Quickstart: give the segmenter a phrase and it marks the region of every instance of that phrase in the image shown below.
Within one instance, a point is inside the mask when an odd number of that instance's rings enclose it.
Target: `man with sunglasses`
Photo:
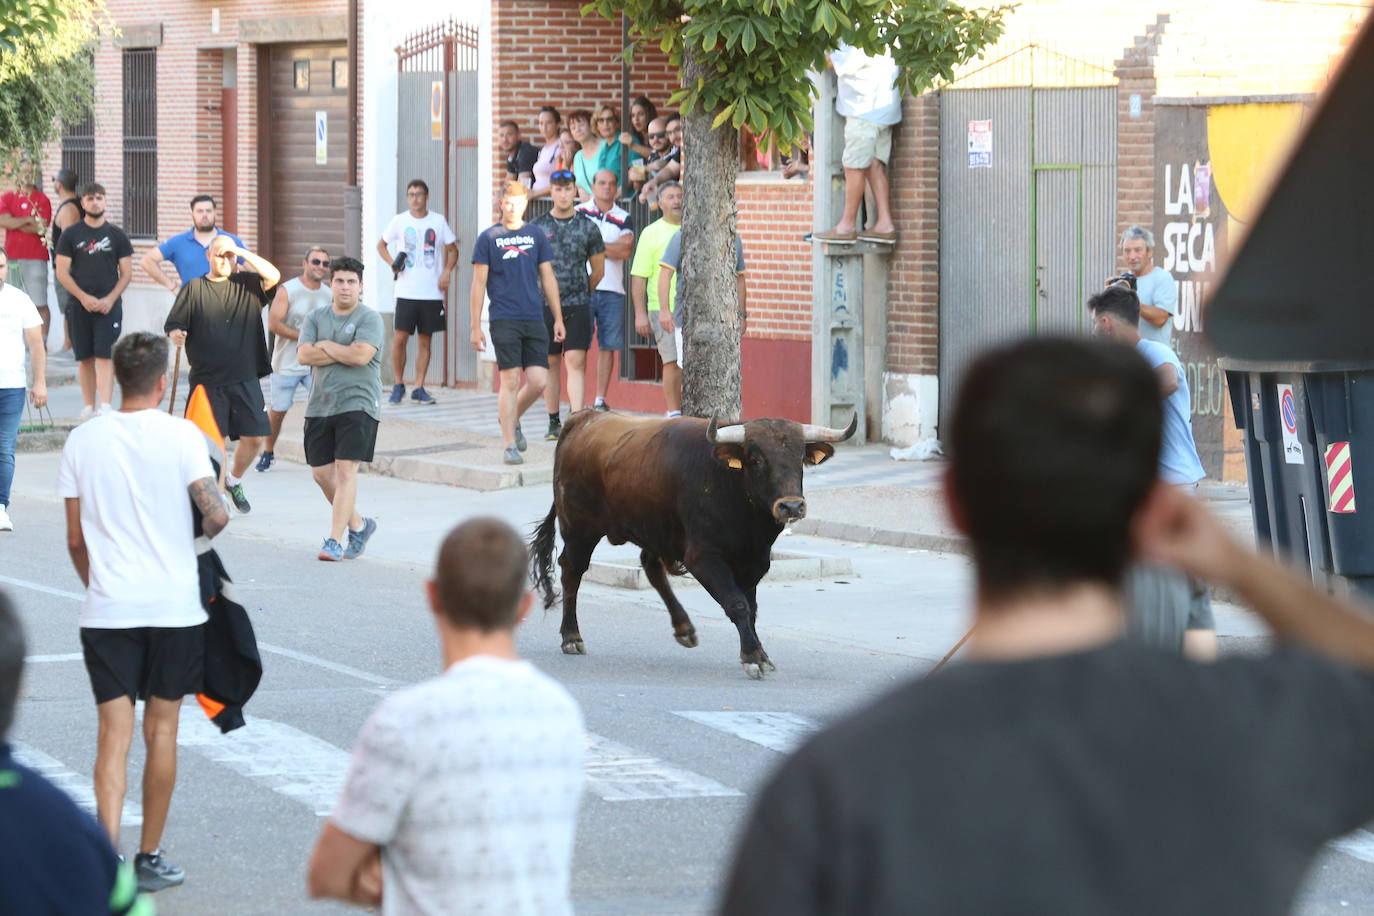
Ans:
[[[203,384],[221,434],[238,442],[226,481],[228,492],[240,514],[251,510],[241,482],[271,429],[259,380],[271,372],[262,317],[263,309],[271,303],[271,291],[280,279],[280,271],[265,259],[236,244],[231,237],[219,235],[210,243],[208,274],[183,284],[163,327],[175,345],[186,347],[190,387]],[[239,258],[247,267],[235,273]]]
[[[275,336],[271,363],[269,419],[270,431],[263,451],[256,466],[258,472],[267,472],[275,461],[274,449],[285,415],[289,411],[298,387],[308,396],[311,390],[312,376],[310,367],[300,363],[298,356],[300,330],[307,316],[317,309],[332,304],[331,290],[326,284],[330,269],[329,253],[318,245],[307,250],[302,266],[301,275],[278,286],[268,317],[268,328]]]

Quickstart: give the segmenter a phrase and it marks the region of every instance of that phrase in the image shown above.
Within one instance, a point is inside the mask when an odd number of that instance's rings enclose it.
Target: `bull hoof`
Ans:
[[[562,653],[572,655],[586,655],[585,645],[582,639],[578,638],[566,639],[562,644]]]
[[[746,675],[751,679],[758,680],[762,680],[764,676],[764,669],[760,664],[753,662],[744,662],[742,666]]]
[[[682,646],[688,648],[697,648],[699,644],[697,634],[693,628],[685,632],[675,633],[675,640]]]

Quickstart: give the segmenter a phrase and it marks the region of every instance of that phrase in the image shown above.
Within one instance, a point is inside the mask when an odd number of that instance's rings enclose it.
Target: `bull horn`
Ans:
[[[745,427],[741,424],[732,424],[722,428],[718,428],[716,418],[712,417],[708,426],[707,435],[708,441],[715,443],[743,443],[745,439]]]
[[[850,424],[843,430],[823,426],[807,424],[802,424],[802,436],[805,441],[830,442],[839,442],[846,441],[854,435],[857,429],[857,412],[852,417]]]

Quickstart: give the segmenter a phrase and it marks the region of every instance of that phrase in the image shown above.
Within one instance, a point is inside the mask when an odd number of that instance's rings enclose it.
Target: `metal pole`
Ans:
[[[622,12],[622,132],[631,130],[630,123],[630,66],[624,54],[625,49],[629,47],[629,20],[627,15]],[[620,158],[622,185],[628,188],[628,169],[629,149],[622,143]]]
[[[347,143],[346,179],[343,198],[344,212],[345,248],[347,254],[362,258],[362,213],[361,190],[357,185],[358,167],[358,81],[359,77],[358,54],[359,0],[348,0],[347,11],[347,56],[348,60],[347,121],[348,136]]]

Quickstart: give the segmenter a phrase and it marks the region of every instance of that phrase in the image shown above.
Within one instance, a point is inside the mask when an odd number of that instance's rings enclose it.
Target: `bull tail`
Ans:
[[[531,579],[536,590],[542,593],[544,606],[546,610],[551,608],[558,597],[552,578],[552,570],[557,510],[556,500],[549,512],[536,529],[529,542],[531,556],[530,565]]]

